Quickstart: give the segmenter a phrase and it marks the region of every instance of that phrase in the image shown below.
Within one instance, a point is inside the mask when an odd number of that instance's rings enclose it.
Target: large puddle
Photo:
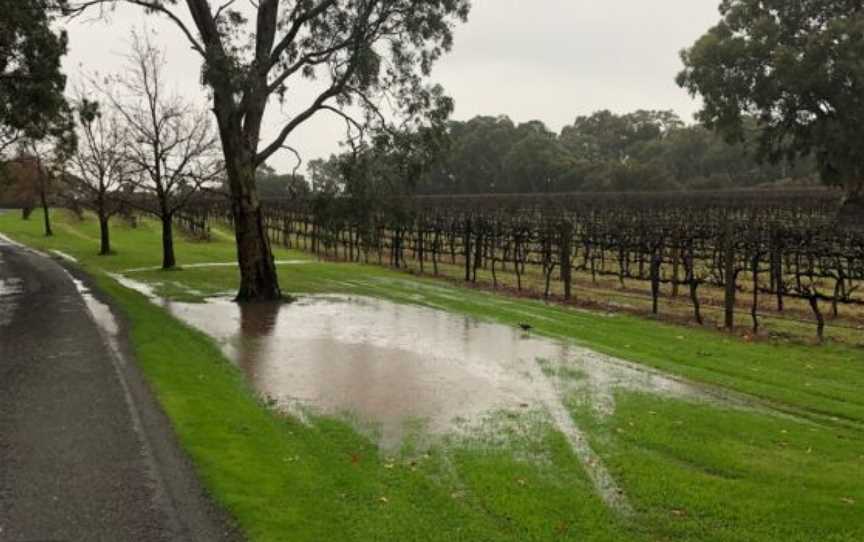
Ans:
[[[213,299],[204,304],[167,302],[170,312],[216,339],[230,359],[234,360],[259,392],[276,401],[281,408],[295,412],[310,408],[327,414],[346,414],[360,423],[378,426],[383,446],[398,445],[407,427],[421,422],[426,433],[440,434],[477,422],[490,413],[548,406],[549,401],[558,400],[564,388],[581,387],[601,413],[614,409],[614,388],[623,388],[677,395],[699,396],[701,392],[685,384],[567,343],[535,337],[517,328],[483,322],[473,318],[418,306],[402,305],[374,298],[346,296],[307,296],[291,304],[262,304],[240,305],[226,299]]]
[[[503,412],[541,412],[565,435],[603,497],[610,505],[625,511],[628,507],[621,493],[565,407],[566,400],[574,397],[589,404],[601,416],[614,412],[616,389],[633,390],[695,400],[728,401],[706,394],[706,390],[640,366],[605,356],[571,343],[538,337],[515,327],[481,321],[471,317],[420,306],[398,304],[375,298],[333,295],[304,296],[289,304],[238,304],[226,298],[209,299],[206,303],[183,303],[156,299],[150,286],[115,275],[120,282],[145,294],[183,321],[215,338],[227,356],[243,371],[256,390],[283,411],[302,416],[308,413],[343,416],[376,437],[383,449],[396,449],[408,434],[437,435],[465,433]]]
[[[136,289],[167,308],[176,317],[214,338],[262,396],[269,398],[285,411],[344,415],[366,427],[375,427],[382,446],[398,445],[407,432],[421,425],[424,433],[441,434],[482,422],[491,414],[509,410],[548,409],[550,403],[561,404],[566,394],[582,393],[599,414],[613,413],[615,389],[646,391],[671,396],[713,400],[700,388],[627,362],[611,358],[567,342],[538,337],[519,328],[481,321],[475,318],[420,306],[398,304],[381,299],[357,296],[327,295],[304,296],[289,304],[238,304],[226,298],[210,298],[205,304],[157,300],[151,287],[116,275],[124,285]]]

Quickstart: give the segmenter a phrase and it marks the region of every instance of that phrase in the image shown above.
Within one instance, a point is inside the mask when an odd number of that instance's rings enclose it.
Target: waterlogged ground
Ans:
[[[238,283],[231,243],[177,241],[183,271],[157,271],[160,229],[146,220],[136,229],[115,226],[116,256],[97,258],[98,236],[95,221],[60,220],[55,238],[44,239],[37,226],[0,216],[0,229],[70,264],[88,269],[126,314],[139,359],[212,492],[232,511],[251,540],[323,540],[522,540],[854,541],[864,540],[864,399],[864,356],[860,349],[830,342],[820,348],[779,339],[751,342],[709,330],[493,295],[371,266],[315,262],[300,253],[278,249],[280,281],[301,300],[293,304],[241,308],[225,298]],[[275,416],[250,394],[248,384],[292,416]],[[154,299],[155,304],[118,285],[106,272]],[[163,308],[216,340],[176,324]],[[527,334],[517,327],[522,321],[534,325]]]
[[[330,414],[347,413],[365,423],[380,426],[381,444],[390,448],[399,445],[406,430],[419,420],[428,432],[438,434],[478,421],[493,411],[542,407],[559,399],[559,384],[579,386],[592,395],[599,410],[612,411],[615,388],[649,391],[666,395],[699,397],[701,392],[691,386],[563,342],[533,336],[521,329],[479,321],[475,318],[427,308],[393,303],[385,300],[356,296],[302,296],[295,303],[239,305],[227,299],[212,299],[205,303],[168,303],[170,313],[217,339],[230,359],[234,360],[257,390],[293,413],[308,406]]]
[[[436,309],[356,295],[304,295],[289,303],[238,304],[227,298],[209,298],[201,304],[158,299],[152,287],[117,274],[116,279],[166,308],[172,315],[214,338],[259,394],[283,411],[302,418],[307,414],[340,416],[377,440],[384,452],[396,452],[408,438],[428,441],[436,437],[474,434],[501,413],[537,413],[565,436],[605,501],[619,510],[630,511],[625,496],[568,412],[566,400],[577,400],[602,418],[614,415],[616,392],[627,391],[717,404],[746,406],[744,401],[694,384],[563,341],[532,335],[531,330],[482,321],[476,318]]]

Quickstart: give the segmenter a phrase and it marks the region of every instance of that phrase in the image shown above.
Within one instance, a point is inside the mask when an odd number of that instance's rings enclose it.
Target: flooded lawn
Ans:
[[[308,295],[290,304],[238,304],[226,298],[214,298],[205,303],[160,301],[173,315],[214,338],[226,354],[241,369],[259,393],[275,401],[280,408],[295,414],[307,411],[348,416],[365,427],[375,427],[383,447],[398,446],[408,426],[422,424],[425,433],[442,434],[483,421],[488,415],[506,410],[551,409],[570,393],[580,393],[602,414],[613,413],[615,389],[637,390],[679,397],[705,398],[704,390],[635,365],[595,353],[571,343],[538,337],[521,329],[483,321],[454,313],[360,296]],[[151,287],[117,276],[125,284],[154,299]]]
[[[167,306],[174,315],[215,338],[261,394],[276,400],[280,407],[295,412],[308,408],[330,414],[347,414],[361,423],[378,425],[383,446],[399,444],[407,423],[421,421],[427,432],[441,434],[500,410],[547,408],[550,401],[559,399],[559,387],[572,385],[585,388],[604,412],[612,409],[612,391],[617,387],[683,395],[699,394],[685,384],[614,361],[570,344],[531,336],[521,330],[443,311],[356,296],[306,296],[291,304],[262,304],[240,305],[226,299],[214,299],[204,304],[168,302]]]
[[[118,275],[114,277],[124,285],[142,292],[178,318],[214,338],[260,394],[281,410],[301,417],[308,413],[341,416],[376,438],[383,449],[397,449],[407,435],[419,431],[424,436],[468,433],[501,412],[539,412],[565,436],[604,500],[618,510],[630,510],[626,500],[564,405],[570,399],[587,402],[601,417],[615,412],[615,390],[631,390],[702,401],[735,403],[725,397],[712,396],[703,389],[640,366],[605,356],[568,342],[538,337],[521,329],[488,322],[450,312],[367,297],[339,295],[308,295],[292,303],[238,304],[227,298],[211,298],[205,303],[176,302],[155,298],[152,287]]]

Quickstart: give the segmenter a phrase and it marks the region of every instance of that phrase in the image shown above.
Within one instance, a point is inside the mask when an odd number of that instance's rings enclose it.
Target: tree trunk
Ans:
[[[248,102],[243,111],[239,110],[235,101],[236,91],[231,82],[217,78],[207,81],[213,90],[213,109],[216,116],[225,164],[225,171],[230,191],[232,217],[234,224],[238,265],[240,269],[240,286],[235,300],[240,302],[281,300],[282,296],[270,243],[264,222],[256,185],[257,151],[261,125],[267,102],[267,95],[261,88],[266,85],[266,75],[248,97]],[[218,52],[215,59],[208,59],[207,64],[226,62],[225,58]]]
[[[814,293],[811,292],[808,298],[809,303],[814,314],[817,320],[817,338],[821,344],[824,340],[824,334],[825,322],[824,317],[819,307],[818,296]]]
[[[757,336],[759,329],[758,311],[759,293],[759,268],[760,254],[754,254],[751,261],[751,267],[753,286],[751,312],[752,326],[753,334]]]
[[[783,270],[782,249],[779,247],[774,247],[772,255],[772,267],[773,287],[776,295],[777,309],[780,313],[784,311],[784,291]]]
[[[679,294],[679,280],[680,258],[680,248],[677,242],[676,242],[673,247],[672,277],[672,292],[671,294],[673,298],[677,298]]]
[[[231,201],[238,261],[241,278],[240,285],[236,298],[238,302],[261,301],[274,301],[282,298],[277,273],[256,187],[254,160],[252,154],[237,152],[223,138],[223,146],[226,156],[227,173],[231,190]]]
[[[45,236],[49,237],[53,236],[47,199],[44,189],[40,191],[40,198],[43,211]]]
[[[471,247],[472,249],[471,240],[472,231],[471,228],[471,219],[467,217],[465,224],[464,240],[465,262],[465,281],[469,282],[471,278]]]
[[[162,236],[163,258],[162,269],[171,269],[175,267],[176,263],[173,240],[173,218],[170,213],[166,213],[161,216],[162,228]]]
[[[691,279],[689,282],[690,295],[696,320],[699,325],[704,325],[704,321],[701,312],[701,307],[698,295],[698,289],[699,283],[695,279]]]
[[[731,330],[734,326],[734,315],[736,296],[736,286],[737,272],[735,268],[735,257],[734,246],[731,239],[731,228],[727,225],[723,238],[724,282],[725,289],[724,302],[724,324],[727,329]]]
[[[660,279],[660,271],[662,263],[662,257],[660,254],[659,249],[655,249],[652,253],[652,257],[650,265],[650,275],[652,304],[652,314],[657,315],[659,311]]]
[[[566,222],[562,224],[561,247],[561,270],[562,280],[564,284],[564,300],[568,302],[572,300],[572,265],[571,261],[572,239],[572,225]]]
[[[109,227],[109,217],[103,212],[99,214],[100,238],[100,250],[99,255],[108,255],[111,253]]]

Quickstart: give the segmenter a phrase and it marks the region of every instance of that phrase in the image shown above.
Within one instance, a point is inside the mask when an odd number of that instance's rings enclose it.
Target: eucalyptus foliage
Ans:
[[[747,116],[757,119],[760,156],[774,161],[814,155],[824,182],[845,187],[851,199],[860,199],[864,190],[864,56],[864,3],[860,0],[724,0],[720,6],[722,20],[681,55],[686,68],[678,76],[678,83],[692,94],[703,96],[704,106],[697,116],[705,125],[718,130],[730,139],[739,140],[745,136]]]

